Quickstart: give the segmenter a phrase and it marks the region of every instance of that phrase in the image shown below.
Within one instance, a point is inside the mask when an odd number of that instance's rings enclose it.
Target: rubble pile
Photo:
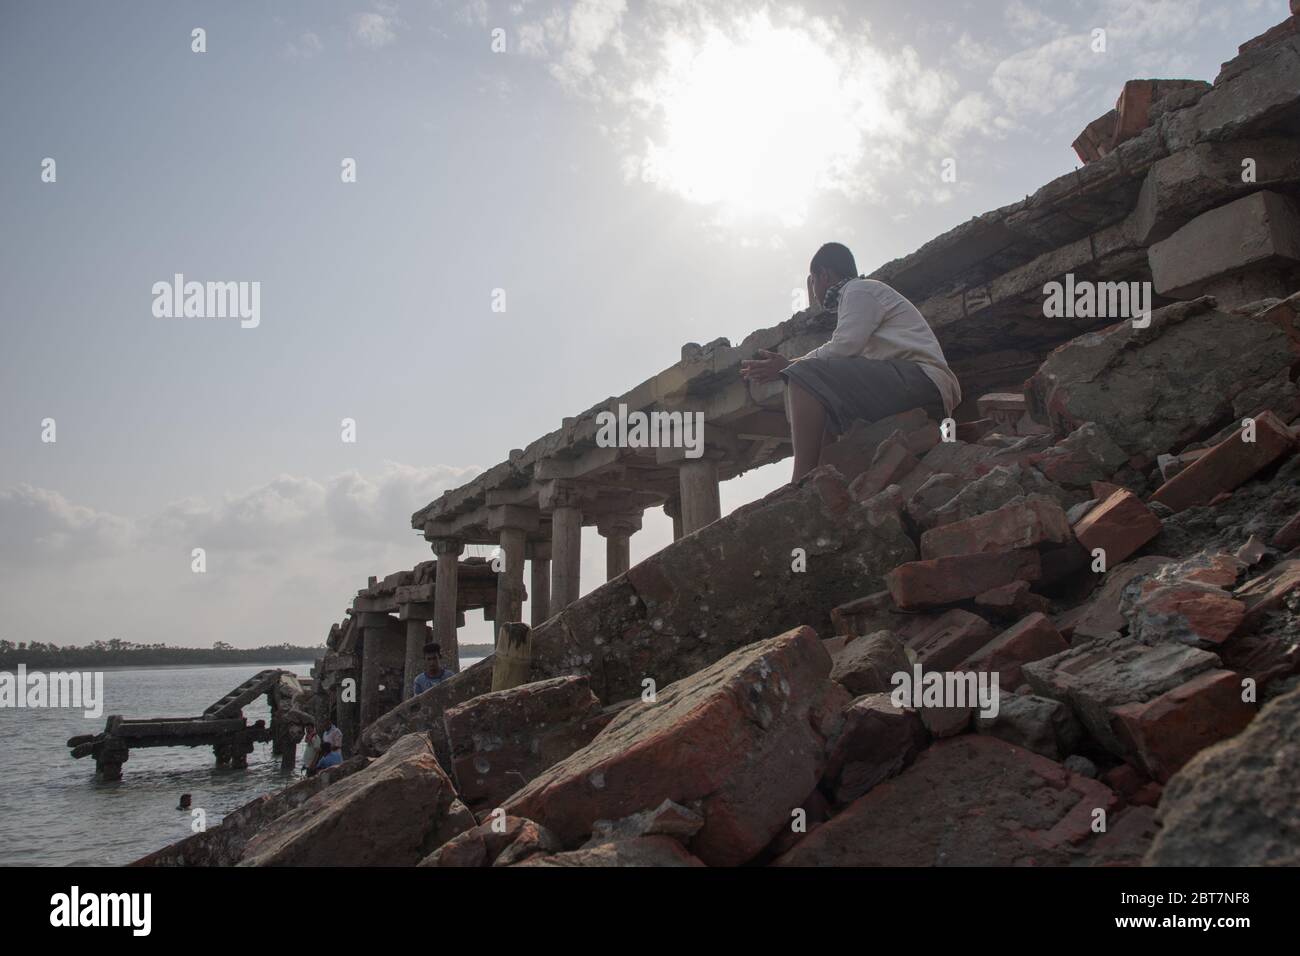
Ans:
[[[1099,865],[1296,864],[1300,837],[1300,487],[1300,17],[1242,46],[1214,83],[1133,80],[1116,108],[1075,143],[1085,165],[1049,192],[973,221],[876,273],[915,299],[946,345],[971,400],[946,424],[914,411],[850,430],[806,478],[694,530],[580,599],[561,603],[531,630],[530,683],[494,690],[492,657],[369,721],[356,756],[327,786],[298,784],[255,821],[240,810],[213,832],[172,846],[142,863],[394,863],[433,866],[711,865]],[[414,516],[430,537],[479,527],[499,501],[551,503],[555,468],[530,449]],[[1151,282],[1154,308],[1122,315],[1044,318],[1044,285],[1071,271],[1083,282]],[[706,350],[712,371],[693,385],[734,389],[724,373],[744,346]],[[816,326],[796,316],[797,340]],[[767,441],[745,461],[777,453]]]

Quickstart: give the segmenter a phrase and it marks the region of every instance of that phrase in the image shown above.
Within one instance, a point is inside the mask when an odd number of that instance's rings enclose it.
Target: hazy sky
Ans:
[[[1017,200],[1078,163],[1068,144],[1135,77],[1212,78],[1237,45],[1284,18],[1287,0],[1118,0],[752,3],[662,2],[28,2],[0,1],[0,638],[66,643],[106,638],[181,644],[318,643],[364,581],[432,557],[409,513],[577,413],[676,362],[682,343],[743,335],[788,318],[812,251],[829,238],[849,243],[866,273],[978,213]],[[260,321],[155,317],[152,287],[179,272],[192,281],[260,282]],[[789,476],[786,462],[723,485],[724,511],[775,487]],[[670,523],[656,510],[633,541],[634,561],[670,541]],[[603,581],[604,540],[584,531],[584,592]],[[460,639],[490,641],[490,627],[471,620]],[[191,572],[194,547],[206,548],[207,573]],[[342,419],[356,420],[356,443],[341,441]],[[943,159],[956,160],[956,183],[940,180]],[[1106,52],[1090,49],[1094,28],[1106,29]],[[194,28],[206,30],[206,53],[192,51]],[[342,183],[343,160],[356,161],[356,182]],[[42,442],[43,420],[54,419],[56,442]],[[505,290],[505,312],[492,311],[494,290]],[[54,159],[55,182],[41,180],[45,159]]]

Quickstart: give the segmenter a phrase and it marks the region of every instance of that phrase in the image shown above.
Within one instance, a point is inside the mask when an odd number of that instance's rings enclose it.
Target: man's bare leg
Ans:
[[[794,381],[789,381],[787,385],[790,404],[790,418],[794,458],[792,482],[796,482],[819,464],[827,422],[825,408],[814,395]]]

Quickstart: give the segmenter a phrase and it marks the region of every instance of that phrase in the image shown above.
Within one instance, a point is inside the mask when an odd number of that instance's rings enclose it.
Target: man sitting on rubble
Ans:
[[[343,736],[341,731],[335,724],[332,718],[327,715],[321,722],[319,726],[319,733],[322,743],[329,743],[333,751],[341,753],[343,749]]]
[[[313,774],[338,765],[342,762],[342,756],[340,752],[333,749],[328,741],[323,741],[321,747],[321,756],[315,766]]]
[[[413,694],[418,695],[452,676],[454,672],[448,670],[442,666],[440,655],[440,645],[436,642],[429,642],[424,645],[425,670],[416,676],[413,683]]]
[[[786,407],[794,449],[793,482],[818,466],[827,437],[844,433],[855,419],[871,422],[919,407],[937,421],[949,416],[961,399],[959,386],[928,323],[912,303],[885,283],[859,276],[852,252],[840,243],[826,243],[812,258],[808,280],[809,300],[837,313],[837,324],[830,340],[793,361],[773,352],[759,351],[754,359],[742,362],[741,374],[746,380],[761,383],[784,379],[786,386]]]

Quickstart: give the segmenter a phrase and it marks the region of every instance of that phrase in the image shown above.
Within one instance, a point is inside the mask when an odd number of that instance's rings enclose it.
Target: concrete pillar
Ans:
[[[356,667],[338,672],[338,685],[334,697],[334,713],[321,716],[333,716],[334,722],[343,735],[343,748],[345,758],[354,755],[361,728],[359,687],[361,681]]]
[[[543,508],[550,510],[552,518],[552,568],[551,613],[556,613],[576,601],[580,593],[581,545],[582,512],[580,499],[576,489],[556,482],[544,489],[540,497]]]
[[[603,516],[597,520],[597,532],[606,539],[606,547],[607,581],[613,579],[628,570],[630,566],[630,535],[641,529],[641,516],[637,514]]]
[[[383,714],[392,705],[401,701],[400,689],[390,685],[396,680],[400,680],[405,658],[405,644],[399,622],[386,614],[365,612],[360,614],[363,630],[362,667],[360,697],[362,729]]]
[[[522,616],[522,607],[524,591],[523,579],[525,556],[526,533],[522,528],[502,527],[499,532],[501,570],[498,575],[497,598],[495,619],[498,629],[502,624],[519,622]]]
[[[459,556],[465,547],[460,540],[449,538],[440,538],[431,541],[431,547],[437,559],[433,616],[433,640],[440,645],[441,657],[445,667],[453,671],[459,671],[459,658],[457,632],[457,617]]]
[[[719,486],[716,462],[708,457],[682,461],[679,467],[679,484],[680,488],[683,534],[689,535],[721,517]]]
[[[363,631],[361,685],[359,689],[360,721],[362,729],[376,717],[376,699],[379,695],[381,646],[385,632],[382,628],[367,627]]]
[[[497,576],[497,598],[494,620],[497,630],[504,624],[520,622],[525,594],[523,580],[527,534],[537,532],[541,516],[536,509],[518,505],[499,505],[488,508],[488,529],[499,534],[499,552],[496,558],[500,563]]]
[[[551,563],[551,543],[547,541],[531,543],[530,548],[530,581],[529,592],[531,625],[535,627],[550,617]]]
[[[673,527],[673,540],[678,541],[683,535],[683,527],[680,496],[673,496],[664,503],[663,509],[666,515],[672,519]]]
[[[414,678],[424,669],[424,645],[432,640],[432,631],[425,623],[425,615],[432,615],[432,605],[413,604],[402,606],[399,616],[405,618],[405,635],[406,641],[405,652],[404,685],[402,692],[402,700],[406,700],[413,695]]]

